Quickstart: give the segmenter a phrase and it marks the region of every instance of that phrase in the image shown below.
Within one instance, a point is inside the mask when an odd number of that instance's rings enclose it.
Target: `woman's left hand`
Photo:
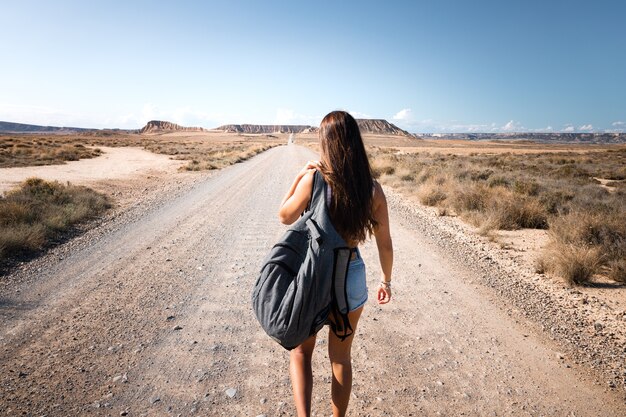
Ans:
[[[390,286],[388,286],[381,284],[378,289],[377,292],[377,300],[378,304],[385,304],[389,302],[391,298],[391,290]]]

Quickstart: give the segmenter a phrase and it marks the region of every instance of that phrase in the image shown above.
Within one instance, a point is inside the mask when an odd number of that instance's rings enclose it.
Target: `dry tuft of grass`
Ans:
[[[8,192],[0,199],[0,260],[5,260],[14,256],[42,249],[48,242],[61,236],[75,225],[81,222],[98,216],[111,206],[107,197],[85,187],[66,185],[55,182],[49,182],[36,178],[30,178],[22,183],[19,187]]]
[[[625,270],[626,262],[626,224],[623,220],[626,214],[623,206],[622,211],[615,213],[604,213],[584,210],[571,212],[565,215],[553,218],[550,222],[550,242],[547,249],[547,254],[541,259],[547,271],[555,272],[569,282],[577,284],[588,282],[594,274],[600,273],[603,269],[607,271],[607,277],[617,282],[626,282]]]
[[[601,265],[602,255],[599,248],[595,247],[573,245],[565,245],[551,246],[543,255],[539,261],[541,265],[541,270],[560,276],[570,285],[581,285],[590,283],[592,278],[599,270]]]

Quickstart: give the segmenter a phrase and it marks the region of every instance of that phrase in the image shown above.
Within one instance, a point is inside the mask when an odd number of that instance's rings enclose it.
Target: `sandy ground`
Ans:
[[[94,158],[68,162],[62,165],[4,168],[0,168],[0,194],[14,187],[24,180],[30,177],[37,177],[49,180],[56,180],[62,182],[70,182],[76,185],[93,185],[98,182],[114,180],[131,180],[142,175],[158,174],[165,172],[174,173],[180,166],[184,165],[186,161],[172,160],[169,156],[156,154],[139,148],[127,147],[99,147],[105,154]]]
[[[0,289],[0,415],[68,415],[153,416],[171,415],[252,416],[294,415],[287,367],[289,355],[263,333],[250,310],[250,292],[264,254],[285,229],[276,221],[276,207],[296,172],[315,154],[302,146],[285,146],[272,149],[248,161],[189,181],[166,180],[142,201],[76,239],[2,278]],[[457,251],[458,245],[446,234],[442,235],[426,212],[419,220],[408,204],[390,192],[392,234],[396,251],[393,301],[381,308],[370,299],[361,320],[353,347],[354,385],[349,415],[380,416],[440,415],[591,416],[626,416],[626,405],[622,388],[609,388],[589,364],[575,360],[565,348],[523,315],[506,311],[507,299],[481,282],[499,275],[480,277],[471,255]],[[320,337],[314,361],[314,415],[330,415],[329,395],[330,379],[325,337]],[[363,246],[371,298],[380,275],[375,246],[371,243]],[[467,247],[480,246],[470,240]]]

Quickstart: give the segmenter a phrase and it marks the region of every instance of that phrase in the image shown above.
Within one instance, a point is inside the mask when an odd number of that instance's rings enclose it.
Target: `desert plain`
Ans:
[[[7,415],[225,415],[294,415],[288,371],[288,353],[265,335],[252,314],[249,295],[264,255],[285,229],[276,217],[278,205],[294,176],[308,160],[318,159],[315,134],[244,135],[231,133],[177,132],[165,134],[105,136],[81,135],[10,135],[14,143],[53,141],[99,150],[98,156],[54,165],[30,166],[25,155],[20,167],[0,167],[0,191],[5,192],[31,176],[89,187],[110,197],[112,208],[65,239],[28,258],[9,263],[0,279],[0,413]],[[392,416],[427,415],[494,415],[626,416],[626,287],[599,274],[590,285],[570,285],[558,276],[537,272],[536,262],[549,239],[547,229],[492,230],[487,235],[457,215],[421,203],[411,184],[401,184],[383,172],[379,177],[385,188],[390,211],[395,258],[392,302],[380,307],[373,300],[380,273],[375,246],[371,241],[361,248],[367,265],[370,294],[353,346],[354,383],[350,415]],[[375,155],[419,155],[425,159],[489,155],[581,154],[623,151],[624,145],[550,144],[523,142],[423,140],[403,136],[365,135],[366,144]],[[314,361],[314,415],[329,415],[330,374],[324,330],[318,339]]]

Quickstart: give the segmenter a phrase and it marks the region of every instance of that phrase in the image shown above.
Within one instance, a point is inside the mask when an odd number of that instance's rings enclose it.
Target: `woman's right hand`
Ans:
[[[298,177],[299,178],[303,177],[309,170],[313,169],[317,169],[321,166],[319,161],[312,160],[314,161],[308,161],[304,168],[299,172]]]

